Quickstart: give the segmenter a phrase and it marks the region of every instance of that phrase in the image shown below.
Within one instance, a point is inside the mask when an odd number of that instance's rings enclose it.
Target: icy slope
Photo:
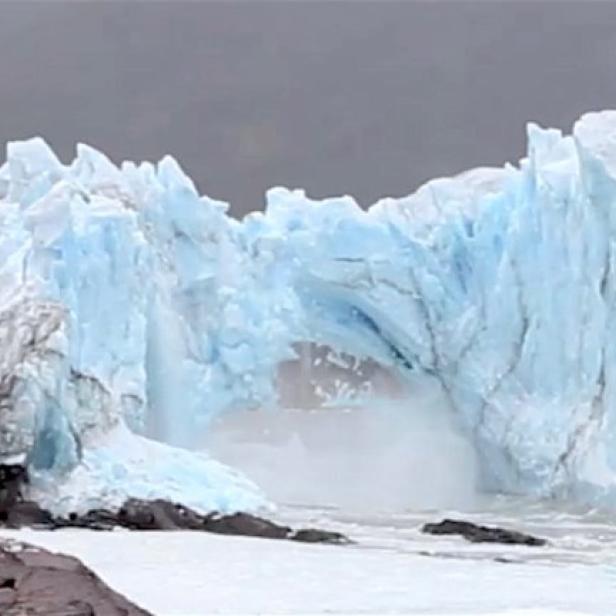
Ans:
[[[102,494],[149,494],[193,502],[200,509],[252,508],[265,502],[260,490],[217,462],[136,440],[131,444],[121,425],[177,441],[186,438],[181,428],[189,429],[189,420],[214,392],[222,399],[234,397],[233,391],[223,392],[226,381],[219,386],[224,367],[217,363],[207,372],[208,337],[199,335],[201,313],[192,316],[191,294],[210,285],[219,286],[220,264],[234,227],[220,204],[201,200],[170,158],[161,162],[156,170],[151,165],[115,167],[102,155],[82,145],[73,164],[64,168],[41,140],[8,145],[8,161],[0,170],[0,451],[5,455],[26,453],[33,470],[54,475],[72,470],[80,460],[81,485],[98,486]],[[118,446],[101,447],[110,433],[121,434],[125,450],[144,451],[143,456],[124,456],[111,463]],[[202,310],[216,312],[216,306],[203,301]],[[185,418],[183,422],[170,422],[172,412]],[[144,477],[152,484],[149,491],[139,483]],[[71,504],[81,496],[73,490]]]
[[[584,115],[570,136],[530,125],[528,156],[518,168],[478,169],[453,178],[431,181],[406,199],[385,199],[364,213],[349,197],[313,202],[300,191],[271,190],[266,213],[254,213],[238,223],[225,215],[225,205],[200,196],[170,157],[157,165],[125,163],[118,169],[100,153],[81,145],[74,163],[63,167],[41,140],[9,144],[7,162],[0,170],[0,444],[3,454],[27,452],[36,469],[69,470],[116,425],[126,422],[134,431],[146,431],[174,444],[186,444],[214,414],[235,408],[267,406],[275,402],[274,374],[278,362],[292,355],[291,342],[310,339],[393,366],[402,375],[425,375],[443,388],[483,458],[486,481],[502,489],[616,502],[616,433],[614,329],[614,208],[616,204],[616,112]]]

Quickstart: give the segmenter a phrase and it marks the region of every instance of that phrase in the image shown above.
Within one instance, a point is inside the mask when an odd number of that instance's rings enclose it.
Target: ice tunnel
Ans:
[[[616,111],[587,114],[575,124],[572,136],[528,125],[528,156],[516,167],[473,170],[452,178],[433,180],[405,199],[383,199],[364,212],[348,197],[313,201],[302,192],[276,188],[267,193],[267,208],[237,221],[227,216],[225,205],[200,196],[171,157],[155,165],[124,163],[118,168],[96,150],[80,145],[73,163],[63,166],[41,139],[9,144],[6,163],[0,168],[0,416],[0,451],[6,456],[25,453],[40,470],[78,475],[84,465],[106,486],[110,475],[128,491],[148,492],[156,481],[180,490],[189,453],[140,440],[139,456],[121,461],[126,449],[113,444],[149,430],[178,445],[219,413],[276,404],[275,376],[278,364],[294,356],[293,343],[305,340],[371,359],[400,373],[437,382],[478,451],[488,483],[500,490],[613,504],[616,500],[615,303]],[[202,505],[232,508],[261,502],[258,489],[234,473],[203,456],[201,474],[185,473],[195,493],[202,484],[210,490]],[[149,457],[157,457],[157,478],[133,471]]]

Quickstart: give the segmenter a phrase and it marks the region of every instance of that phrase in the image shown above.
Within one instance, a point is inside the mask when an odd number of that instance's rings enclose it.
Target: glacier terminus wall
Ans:
[[[3,457],[25,456],[47,494],[51,483],[81,482],[83,503],[114,502],[126,495],[170,495],[198,508],[252,508],[266,501],[252,482],[203,455],[180,449],[218,413],[276,405],[275,373],[279,363],[293,357],[293,342],[312,341],[379,362],[403,376],[431,378],[442,389],[479,454],[487,487],[539,496],[571,497],[588,502],[616,504],[616,111],[583,115],[570,136],[528,125],[528,156],[517,166],[472,170],[452,178],[432,180],[407,198],[382,200],[363,212],[350,197],[312,201],[303,191],[275,188],[268,192],[266,209],[236,221],[226,214],[226,204],[200,196],[174,160],[116,166],[98,151],[80,144],[74,162],[63,166],[42,139],[10,143],[0,176],[0,451]],[[76,506],[66,490],[62,504]],[[165,440],[167,444],[150,442],[143,434]]]

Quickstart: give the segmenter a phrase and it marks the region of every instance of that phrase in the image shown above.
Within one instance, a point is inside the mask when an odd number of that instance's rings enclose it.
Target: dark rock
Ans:
[[[17,597],[16,593],[14,589],[0,589],[0,614],[5,614],[10,606],[14,605]]]
[[[471,542],[482,542],[523,545],[532,546],[544,546],[547,540],[523,533],[495,527],[489,527],[477,525],[467,521],[446,519],[438,523],[433,523],[425,524],[421,529],[424,533],[436,535],[460,535]]]
[[[240,535],[280,539],[288,538],[292,531],[290,527],[278,525],[265,519],[245,513],[235,513],[237,514],[219,516],[217,515],[206,516],[204,530],[210,532],[222,534]]]
[[[204,530],[203,526],[205,517],[184,506],[163,500],[146,501],[137,499],[129,499],[119,511],[117,517],[117,523],[121,526],[135,530]]]
[[[7,512],[3,522],[6,527],[13,528],[20,528],[25,526],[52,529],[56,527],[56,522],[50,512],[42,508],[34,502],[30,501],[22,501],[14,504]]]
[[[316,529],[300,529],[293,534],[290,538],[291,540],[308,543],[320,543],[342,545],[352,543],[350,539],[341,533]]]
[[[85,514],[80,516],[75,513],[71,513],[67,519],[57,518],[54,520],[55,524],[55,528],[61,528],[65,527],[80,528],[99,531],[109,531],[118,526],[117,521],[117,514],[105,509],[96,509],[90,511]]]
[[[129,499],[116,514],[106,510],[93,510],[82,516],[72,515],[57,522],[57,527],[74,527],[107,530],[117,526],[140,531],[180,530],[203,531],[220,534],[239,535],[274,538],[287,538],[292,531],[289,527],[278,525],[265,519],[245,513],[238,513],[230,515],[221,515],[214,513],[202,515],[187,507],[164,500],[147,501],[138,499]]]
[[[76,558],[49,552],[41,548],[19,543],[0,542],[0,569],[2,580],[0,591],[0,613],[4,616],[152,616],[149,613],[133,604],[110,588]]]
[[[12,528],[20,528],[24,526],[41,526],[48,528],[53,526],[54,520],[50,513],[43,509],[34,502],[24,501],[23,496],[23,487],[29,483],[28,473],[25,466],[18,464],[0,464],[0,524]]]
[[[23,486],[28,483],[28,474],[25,466],[18,464],[0,464],[0,517],[4,518],[4,515],[12,508],[14,504],[22,500]]]
[[[201,531],[229,535],[238,535],[278,539],[291,539],[304,542],[338,544],[351,543],[343,534],[315,529],[304,529],[294,533],[290,527],[277,524],[266,519],[246,513],[237,513],[229,515],[221,515],[215,512],[204,516],[185,506],[161,499],[150,501],[129,498],[117,512],[101,509],[92,510],[82,515],[72,513],[66,518],[54,518],[51,513],[41,508],[36,503],[28,501],[17,502],[9,509],[0,524],[12,528],[18,528],[24,526],[34,526],[48,529],[79,528],[101,531],[108,531],[118,527],[141,531],[163,531],[182,530]]]

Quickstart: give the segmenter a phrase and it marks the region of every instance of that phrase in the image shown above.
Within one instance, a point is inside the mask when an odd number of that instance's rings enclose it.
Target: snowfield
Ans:
[[[542,563],[499,563],[489,560],[414,555],[387,548],[312,546],[280,541],[235,537],[223,537],[205,533],[57,532],[20,531],[2,534],[78,556],[117,591],[159,616],[203,616],[209,614],[402,614],[452,616],[459,615],[540,616],[611,615],[616,604],[616,570],[582,564]]]

